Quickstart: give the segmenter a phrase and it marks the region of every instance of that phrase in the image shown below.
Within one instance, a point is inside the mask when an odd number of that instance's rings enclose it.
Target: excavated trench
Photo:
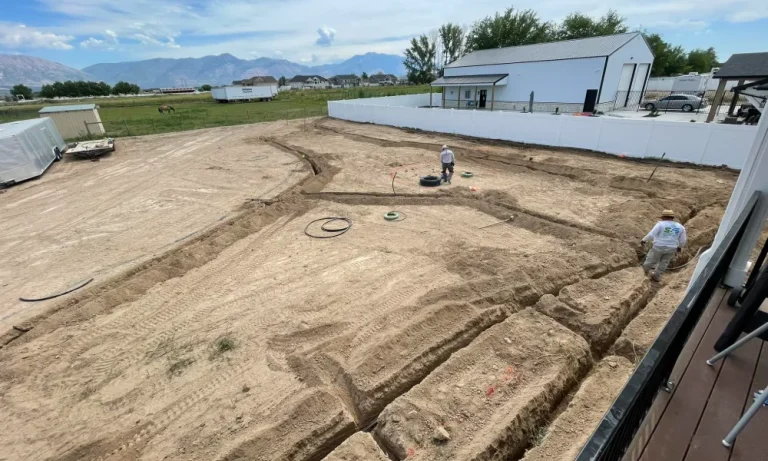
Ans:
[[[354,423],[340,421],[326,434],[311,432],[321,442],[303,441],[290,453],[290,459],[322,460],[360,430],[372,433],[372,438],[362,438],[358,450],[383,451],[389,459],[398,461],[424,449],[426,459],[463,458],[520,460],[538,433],[548,427],[563,402],[603,358],[627,325],[647,306],[656,292],[637,266],[638,252],[626,244],[632,237],[608,230],[554,217],[518,206],[512,194],[494,191],[477,194],[462,189],[434,194],[394,194],[354,192],[322,192],[338,171],[325,156],[279,139],[256,139],[303,159],[312,174],[273,200],[247,202],[238,215],[194,237],[172,250],[122,275],[92,287],[25,324],[13,336],[1,338],[3,347],[23,345],[60,327],[114,311],[120,305],[137,300],[156,285],[182,276],[216,259],[226,248],[288,216],[290,221],[309,212],[323,202],[353,207],[417,207],[444,206],[464,207],[503,220],[514,214],[513,227],[548,238],[574,242],[593,237],[597,244],[571,243],[586,255],[599,249],[612,258],[584,265],[583,269],[536,281],[488,253],[492,273],[485,273],[489,265],[463,261],[454,270],[466,281],[447,290],[442,288],[423,294],[414,305],[428,307],[426,315],[417,308],[408,315],[418,316],[412,328],[383,342],[382,348],[407,347],[417,352],[413,358],[390,365],[395,366],[375,382],[378,370],[370,371],[376,360],[353,367],[344,361],[346,344],[331,340],[287,356],[287,364],[300,380],[324,389],[344,404]],[[589,184],[657,197],[657,192],[633,178],[606,178],[600,171],[537,163],[460,147],[454,150],[464,160],[488,165],[521,167]],[[467,449],[446,447],[451,444],[432,440],[436,419],[450,426],[448,414],[426,417],[427,408],[443,408],[444,388],[458,389],[451,408],[467,403],[470,414],[458,418],[492,433],[477,441],[471,430],[455,424],[454,445],[468,443]],[[314,125],[315,129],[384,147],[433,148],[429,143],[391,141],[349,133],[324,126],[322,121]],[[466,389],[473,384],[453,379],[480,362],[493,372],[473,371],[465,377],[486,383],[484,400],[478,404]],[[261,449],[265,441],[245,439],[223,459],[244,459]],[[493,412],[513,403],[520,411],[492,424],[477,414],[480,410]],[[481,354],[484,346],[518,364],[513,372],[497,371],[503,362]],[[680,221],[688,222],[718,202],[714,199],[688,209]],[[424,330],[441,336],[437,343],[422,351],[415,341]],[[498,345],[513,344],[509,331],[518,331],[520,344],[532,343],[532,349],[508,352]],[[537,389],[545,389],[526,402],[516,402],[515,389]],[[106,456],[118,453],[131,445],[107,444]],[[144,441],[165,427],[156,426],[142,431]],[[695,238],[696,245],[707,245],[708,229]],[[509,400],[499,408],[491,401],[494,394]],[[545,381],[537,381],[537,365],[549,374]],[[281,230],[270,228],[270,236]]]

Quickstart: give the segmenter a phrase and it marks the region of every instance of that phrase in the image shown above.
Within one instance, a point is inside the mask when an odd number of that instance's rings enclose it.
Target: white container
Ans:
[[[42,175],[46,170],[66,148],[66,144],[53,121],[49,118],[36,119],[0,124],[0,185],[8,185]]]
[[[232,101],[270,100],[278,93],[276,87],[272,86],[245,86],[234,85],[222,87],[214,88],[210,91],[214,100],[221,102]]]

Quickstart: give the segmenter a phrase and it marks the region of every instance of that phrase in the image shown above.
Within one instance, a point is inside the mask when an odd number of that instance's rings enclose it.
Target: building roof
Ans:
[[[305,82],[309,79],[314,77],[320,80],[327,81],[327,79],[321,76],[317,75],[305,75],[307,76],[300,75],[296,75],[288,82]]]
[[[727,78],[731,79],[746,78],[761,78],[768,77],[768,52],[763,52],[759,53],[752,53],[734,54],[722,65],[718,71],[713,74],[713,78],[720,79]]]
[[[508,76],[508,74],[487,74],[485,75],[474,75],[441,77],[430,84],[433,86],[449,86],[468,85],[466,86],[475,85],[490,85],[498,82]]]
[[[274,84],[278,82],[273,76],[254,76],[249,78],[241,80],[231,82],[235,85],[253,85],[259,83],[263,83]]]
[[[356,75],[354,74],[348,74],[344,75],[337,75],[331,78],[334,79],[345,80],[352,79],[356,79],[360,78]]]
[[[8,138],[16,135],[26,130],[39,124],[46,123],[47,118],[36,118],[27,120],[10,122],[8,123],[0,124],[0,139]]]
[[[638,32],[631,33],[536,44],[475,51],[446,66],[450,68],[485,65],[576,59],[609,56],[641,33]]]
[[[370,75],[369,77],[369,81],[383,81],[388,79],[391,80],[398,80],[398,79],[395,75],[389,74],[376,74],[374,75]]]
[[[39,112],[40,114],[47,113],[70,112],[79,111],[83,111],[92,110],[96,108],[96,104],[83,104],[81,105],[65,105],[49,106],[42,108]]]

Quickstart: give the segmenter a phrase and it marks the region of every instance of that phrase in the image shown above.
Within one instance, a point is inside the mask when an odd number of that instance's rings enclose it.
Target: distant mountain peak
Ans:
[[[110,84],[123,80],[138,84],[143,88],[171,87],[184,85],[197,86],[204,84],[220,85],[255,76],[270,75],[278,78],[282,76],[289,78],[301,74],[317,74],[326,77],[341,74],[355,74],[360,75],[364,72],[371,74],[379,72],[398,75],[405,74],[401,56],[370,52],[363,55],[358,55],[338,63],[315,66],[306,66],[283,59],[261,57],[248,60],[240,59],[228,53],[200,58],[166,59],[161,58],[148,61],[127,62],[108,64],[98,64],[86,67],[83,71]]]
[[[85,73],[79,70],[71,68],[55,62],[35,57],[22,55],[14,55],[0,54],[0,86],[10,87],[17,84],[22,84],[36,88],[48,83],[52,83],[56,81],[77,80],[87,80],[91,78]]]

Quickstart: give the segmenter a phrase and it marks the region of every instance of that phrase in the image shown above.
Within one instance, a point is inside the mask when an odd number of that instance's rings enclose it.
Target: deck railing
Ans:
[[[760,196],[760,192],[755,192],[718,246],[713,249],[712,257],[691,286],[686,295],[621,392],[575,460],[580,461],[618,461],[622,459],[636,436],[641,436],[638,432],[658,392],[667,386],[674,367],[690,335],[727,270],[742,237]]]

